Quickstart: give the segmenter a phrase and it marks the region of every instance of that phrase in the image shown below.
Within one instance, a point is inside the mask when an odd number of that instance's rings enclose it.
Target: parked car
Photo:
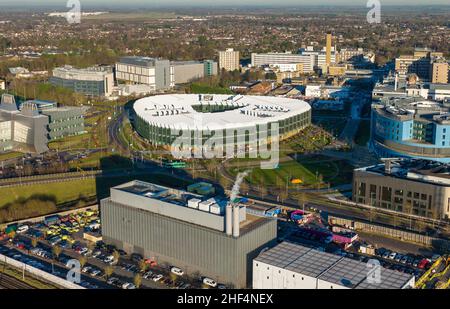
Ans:
[[[19,234],[27,232],[29,230],[29,226],[27,225],[22,225],[18,227],[16,231],[16,233],[20,233]]]
[[[398,253],[397,253],[394,259],[396,262],[400,262],[403,257],[403,255]]]
[[[388,257],[388,258],[392,260],[395,259],[395,258],[397,254],[396,252],[391,252]]]
[[[136,289],[136,286],[132,283],[127,283],[129,282],[125,283],[122,285],[122,289]]]
[[[114,256],[112,255],[108,255],[110,256],[105,257],[104,261],[103,259],[104,262],[109,264],[110,263],[114,261]]]
[[[427,259],[422,259],[418,265],[417,267],[420,269],[426,269],[427,267],[430,263],[431,262]]]
[[[160,281],[163,277],[163,275],[159,274],[158,274],[152,279],[155,283],[156,282]]]
[[[386,250],[382,255],[383,256],[381,257],[386,259],[390,256],[391,252],[390,250]]]
[[[176,267],[171,267],[170,271],[176,275],[179,276],[183,276],[184,273],[180,268]]]
[[[408,260],[408,257],[407,256],[403,256],[400,261],[402,264],[406,264]]]
[[[216,283],[213,279],[205,277],[202,281],[204,284],[214,288],[217,287],[217,281]]]
[[[140,262],[142,259],[143,261],[143,259],[142,255],[141,255],[137,253],[133,253],[132,255],[131,253],[131,260],[135,262]]]
[[[120,281],[120,279],[116,277],[111,277],[107,280],[107,284],[112,285],[113,285],[119,281]]]
[[[91,271],[92,269],[92,267],[90,266],[86,266],[82,268],[82,272],[85,273],[87,273]]]

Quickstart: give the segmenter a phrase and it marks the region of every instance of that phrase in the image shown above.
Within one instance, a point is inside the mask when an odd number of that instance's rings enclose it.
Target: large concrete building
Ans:
[[[407,75],[412,73],[416,74],[421,79],[425,81],[432,81],[434,72],[435,81],[437,77],[442,80],[444,73],[448,78],[448,63],[447,66],[447,72],[442,72],[445,65],[446,61],[443,57],[443,53],[433,51],[427,48],[416,48],[412,55],[402,55],[395,59],[395,69],[401,78],[406,78]],[[448,83],[448,80],[445,80],[444,83]],[[434,66],[435,63],[438,63],[438,65]],[[441,81],[437,82],[441,84]]]
[[[269,66],[273,66],[279,64],[295,64],[299,63],[303,65],[303,70],[305,73],[309,73],[313,72],[316,62],[316,55],[312,54],[305,53],[301,54],[283,53],[268,53],[264,54],[252,53],[251,56],[251,65],[254,67],[258,67],[266,65]],[[324,61],[325,59],[325,53],[324,55]]]
[[[309,104],[303,101],[277,97],[215,95],[173,94],[147,97],[136,101],[133,108],[136,115],[135,127],[138,133],[152,143],[170,149],[176,149],[181,145],[173,143],[183,137],[184,146],[195,152],[204,146],[217,155],[221,156],[230,149],[234,152],[236,148],[250,152],[256,152],[258,146],[267,145],[269,140],[274,138],[276,133],[280,141],[297,134],[311,123],[311,108]]]
[[[58,107],[56,102],[37,100],[29,100],[22,103],[18,108],[13,95],[4,94],[1,101],[0,110],[0,151],[6,151],[11,150],[35,153],[42,153],[48,150],[47,144],[49,140],[52,140],[85,133],[84,120],[84,114],[86,109],[82,107]]]
[[[176,85],[190,82],[197,79],[218,74],[217,63],[211,60],[199,61],[171,61],[163,59],[137,56],[122,57],[116,65],[116,77],[118,81],[134,84],[141,84],[149,86],[149,89],[153,91],[170,89]]]
[[[140,253],[146,258],[152,258],[160,264],[167,264],[179,267],[189,274],[201,275],[240,288],[248,287],[251,283],[252,261],[264,248],[272,246],[276,243],[277,224],[275,219],[257,217],[246,213],[246,208],[241,205],[233,205],[224,200],[212,199],[206,200],[200,196],[186,191],[177,190],[139,181],[134,181],[112,188],[110,197],[101,201],[101,216],[103,241],[113,244],[129,253],[134,252]]]
[[[0,108],[0,151],[6,151],[13,150],[17,151],[42,153],[48,150],[47,145],[48,138],[47,135],[47,130],[49,121],[47,116],[39,114],[38,107],[34,104],[29,102],[23,104],[21,110],[19,110],[16,104],[14,96],[6,94],[3,94],[1,99]]]
[[[163,59],[146,57],[132,56],[125,57],[122,57],[116,65],[116,79],[119,81],[123,81],[128,83],[149,85],[152,90],[166,90],[173,86],[171,83],[172,70],[170,66],[170,61]]]
[[[371,123],[371,137],[370,144],[374,151],[381,157],[403,157],[420,158],[445,162],[450,162],[450,109],[447,104],[438,102],[406,97],[407,98],[386,98],[377,103],[372,104]]]
[[[449,165],[433,161],[413,159],[393,159],[378,165],[356,169],[354,172],[353,183],[353,201],[359,203],[390,210],[413,215],[436,219],[448,219],[450,216],[450,179],[449,175],[450,169]]]
[[[234,51],[234,49],[230,48],[224,51],[220,51],[219,54],[219,68],[220,70],[224,69],[227,71],[232,71],[239,70],[240,66],[239,65],[240,56],[239,51]]]
[[[207,60],[205,61],[173,61],[170,63],[171,67],[171,84],[173,85],[187,83],[197,79],[200,79],[205,77],[217,75],[218,73],[218,63],[211,60]]]
[[[448,74],[449,70],[449,66],[447,61],[437,61],[432,63],[430,67],[431,83],[438,83],[445,84],[449,82]]]
[[[273,248],[262,252],[253,262],[253,289],[260,289],[380,289],[406,289],[413,288],[415,284],[415,276],[384,268],[369,268],[368,264],[345,257],[323,252],[298,244],[285,241]]]
[[[70,66],[66,66],[62,67],[56,68],[53,71],[53,76],[49,78],[49,82],[53,85],[70,89],[75,92],[91,96],[110,96],[112,93],[114,85],[114,76],[111,67],[105,66],[98,66],[82,69],[77,69]]]
[[[48,128],[48,139],[53,140],[70,136],[80,135],[86,133],[84,122],[84,115],[87,109],[86,107],[80,107],[68,106],[58,107],[58,103],[56,102],[41,100],[28,100],[21,104],[20,109],[27,104],[34,104],[40,114],[47,116],[49,121]]]

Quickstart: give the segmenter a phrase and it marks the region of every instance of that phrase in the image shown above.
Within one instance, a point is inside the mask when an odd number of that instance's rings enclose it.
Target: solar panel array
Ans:
[[[299,274],[312,277],[321,280],[350,288],[365,289],[398,289],[402,288],[412,279],[412,275],[380,267],[380,281],[368,279],[371,268],[365,263],[348,258],[323,252],[298,244],[286,241],[271,249],[263,252],[254,260],[276,267],[295,272]]]

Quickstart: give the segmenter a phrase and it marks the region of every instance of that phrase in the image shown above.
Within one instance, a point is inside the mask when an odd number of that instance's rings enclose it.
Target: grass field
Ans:
[[[19,152],[6,152],[8,153],[4,153],[0,154],[0,161],[2,161],[11,159],[16,158],[23,156],[23,154]]]
[[[57,203],[62,203],[78,199],[80,195],[89,196],[95,195],[96,187],[95,179],[87,179],[85,180],[79,180],[57,183],[41,184],[26,186],[0,188],[0,207],[2,207],[9,203],[13,202],[20,198],[28,198],[35,194],[54,196],[56,199]]]
[[[292,161],[281,163],[277,169],[269,170],[265,170],[258,168],[251,169],[251,172],[246,179],[253,185],[258,185],[262,183],[267,186],[286,186],[286,182],[291,187],[298,187],[298,185],[293,185],[290,183],[292,179],[301,179],[304,186],[309,186],[319,184],[322,176],[322,183],[329,183],[332,185],[337,185],[350,182],[351,178],[352,167],[343,161],[323,160],[321,162],[319,157],[317,160],[312,159],[302,160],[300,161],[302,162]],[[230,171],[231,174],[236,175],[240,171],[246,170],[245,166],[238,168],[232,168]]]
[[[170,176],[157,174],[149,174],[147,175],[111,177],[103,177],[96,179],[91,179],[77,180],[58,183],[40,184],[4,188],[0,188],[0,208],[21,198],[26,199],[36,194],[54,196],[56,200],[57,204],[78,200],[80,196],[88,197],[97,195],[100,199],[109,195],[109,189],[114,186],[136,179],[144,181],[153,182],[169,186],[177,186],[184,189],[190,182],[175,179]]]

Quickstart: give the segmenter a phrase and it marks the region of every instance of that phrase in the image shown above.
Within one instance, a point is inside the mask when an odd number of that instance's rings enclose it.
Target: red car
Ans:
[[[430,263],[428,259],[424,259],[418,264],[418,268],[420,269],[424,269],[427,268],[427,267]]]

